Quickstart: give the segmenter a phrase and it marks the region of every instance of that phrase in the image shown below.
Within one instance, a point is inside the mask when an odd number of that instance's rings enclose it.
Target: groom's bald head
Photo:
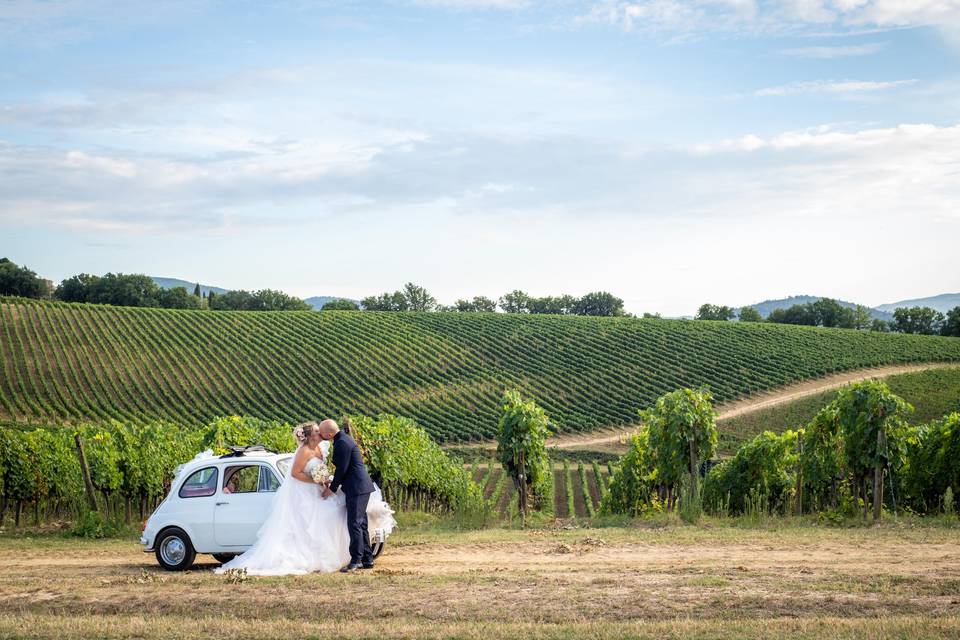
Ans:
[[[340,430],[338,425],[333,419],[325,419],[319,425],[320,436],[325,440],[333,439]]]

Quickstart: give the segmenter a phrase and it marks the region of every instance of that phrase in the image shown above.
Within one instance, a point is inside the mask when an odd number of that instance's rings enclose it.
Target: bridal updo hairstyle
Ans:
[[[319,428],[317,423],[311,421],[302,423],[296,426],[293,431],[293,436],[299,445],[304,444],[313,430]]]

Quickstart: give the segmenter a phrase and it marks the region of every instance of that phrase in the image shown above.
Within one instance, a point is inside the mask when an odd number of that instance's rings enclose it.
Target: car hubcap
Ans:
[[[161,555],[166,563],[173,565],[177,565],[182,562],[186,554],[186,547],[184,543],[180,538],[174,537],[169,537],[162,542],[161,551]]]

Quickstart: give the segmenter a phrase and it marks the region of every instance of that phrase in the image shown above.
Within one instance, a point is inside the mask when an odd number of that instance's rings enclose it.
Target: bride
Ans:
[[[274,497],[271,512],[258,532],[257,540],[249,550],[218,568],[216,572],[245,568],[250,575],[281,575],[336,571],[350,562],[349,542],[344,495],[339,492],[326,499],[321,497],[323,486],[314,482],[311,474],[316,466],[326,463],[330,442],[321,441],[318,424],[310,422],[297,427],[293,434],[300,444],[284,481]],[[371,524],[389,530],[395,526],[391,511],[377,490],[372,494],[368,508]]]

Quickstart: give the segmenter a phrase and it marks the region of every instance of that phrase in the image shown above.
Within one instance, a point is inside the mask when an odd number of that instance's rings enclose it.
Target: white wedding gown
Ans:
[[[250,575],[286,575],[336,571],[350,562],[349,537],[346,520],[345,496],[340,492],[325,499],[321,497],[322,489],[318,484],[304,482],[291,476],[289,469],[284,480],[274,497],[270,513],[258,533],[257,540],[249,550],[218,568],[215,572],[222,573],[227,570],[245,568]],[[383,500],[378,488],[370,497],[368,511],[369,529],[382,528],[387,535],[391,532],[396,523],[392,516],[393,512]],[[319,458],[311,458],[303,468],[307,476],[321,462]],[[325,456],[330,446],[324,441],[320,446]]]

